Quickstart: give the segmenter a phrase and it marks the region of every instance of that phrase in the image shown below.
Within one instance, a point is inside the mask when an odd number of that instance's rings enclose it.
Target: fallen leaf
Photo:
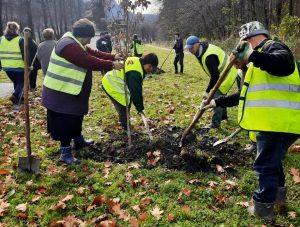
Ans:
[[[300,174],[299,170],[295,168],[291,168],[289,171],[292,176],[293,176],[293,180],[295,184],[296,184],[300,183]]]
[[[10,204],[4,201],[1,201],[0,199],[0,217],[1,217],[5,214],[7,210],[10,205]]]
[[[69,194],[68,195],[64,197],[61,201],[64,202],[71,200],[74,196],[75,195]]]
[[[138,218],[141,222],[146,221],[148,217],[148,216],[146,212],[142,213],[141,213]]]
[[[164,211],[159,209],[158,206],[154,206],[156,207],[154,208],[150,211],[152,215],[157,219],[155,220],[160,220],[162,217],[162,215]]]
[[[35,192],[37,194],[41,195],[42,194],[46,194],[47,190],[48,189],[42,186],[38,188]]]
[[[216,207],[210,204],[210,205],[207,206],[208,208],[216,212],[220,211],[218,210],[220,209]]]
[[[216,168],[218,172],[223,173],[225,172],[224,168],[220,165],[216,164]]]
[[[104,220],[106,221],[101,221],[100,223],[100,227],[118,227],[118,226],[115,220]]]
[[[44,212],[39,210],[35,212],[38,218],[41,218],[44,214]]]
[[[192,210],[191,209],[188,205],[186,205],[182,207],[181,210],[186,213],[188,213]]]
[[[236,204],[241,206],[245,208],[249,207],[249,202],[237,202]]]
[[[63,198],[64,199],[59,200],[59,202],[57,204],[50,207],[49,210],[58,210],[65,209],[66,207],[65,201],[66,202],[70,200],[75,196],[68,194],[68,195]]]
[[[130,221],[132,227],[139,227],[139,224],[137,219],[135,218],[131,218]]]
[[[225,203],[226,197],[223,195],[218,195],[215,197],[218,203],[224,205]]]
[[[10,174],[10,171],[2,169],[0,169],[0,175],[6,175]]]
[[[113,167],[111,166],[113,165],[112,162],[107,161],[107,163],[106,161],[104,166],[107,168]]]
[[[107,197],[104,195],[100,195],[102,196],[96,196],[93,201],[91,205],[94,205],[99,206],[103,203],[107,201]]]
[[[300,152],[300,145],[295,145],[291,146],[288,150],[290,152]]]
[[[190,195],[192,191],[191,190],[187,188],[183,188],[181,191],[184,195],[189,196],[190,196]]]
[[[198,178],[194,179],[193,179],[188,182],[191,184],[197,183],[201,182],[200,179],[196,179]]]
[[[80,195],[83,195],[84,193],[85,188],[81,186],[77,189],[77,193]]]
[[[29,217],[28,216],[26,213],[19,213],[15,216],[19,219],[23,219],[25,220]]]
[[[288,212],[289,217],[291,217],[293,219],[297,218],[296,217],[296,212],[290,211],[292,212]]]
[[[167,219],[167,221],[171,223],[172,221],[173,223],[174,218],[173,214],[168,214]]]
[[[27,203],[23,203],[25,204],[20,204],[16,206],[16,210],[18,211],[25,212],[27,209]]]
[[[139,169],[140,168],[140,164],[137,162],[132,162],[128,164],[128,169]]]
[[[133,176],[134,175],[129,172],[126,172],[125,175],[125,180],[126,182],[130,182]]]
[[[213,181],[209,181],[208,184],[211,188],[215,188],[218,184],[217,182]]]
[[[141,209],[139,205],[134,205],[136,206],[132,206],[132,209],[137,212],[140,212]]]
[[[41,195],[37,195],[33,196],[33,197],[31,201],[33,203],[38,201],[41,197]]]

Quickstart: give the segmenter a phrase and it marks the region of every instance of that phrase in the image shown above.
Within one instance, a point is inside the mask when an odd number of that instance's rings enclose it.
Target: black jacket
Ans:
[[[107,39],[104,37],[103,38],[99,38],[96,43],[96,48],[100,51],[108,53],[110,53],[110,51],[108,47]]]
[[[290,49],[284,44],[278,41],[274,41],[269,45],[263,48],[261,52],[257,50],[262,47],[268,39],[266,39],[255,48],[253,52],[249,58],[249,62],[253,62],[254,66],[259,68],[275,76],[281,76],[279,77],[288,76],[294,72],[295,68],[294,58],[292,53]],[[216,105],[223,107],[230,107],[239,105],[239,100],[240,92],[227,96],[222,96],[216,99]]]
[[[184,39],[180,38],[178,40],[177,38],[175,45],[174,43],[173,49],[175,49],[175,52],[176,54],[183,53],[184,50],[183,45],[183,40]]]

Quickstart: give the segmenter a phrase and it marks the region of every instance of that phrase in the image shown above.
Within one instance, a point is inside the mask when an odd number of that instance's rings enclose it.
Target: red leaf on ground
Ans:
[[[0,175],[6,175],[10,174],[10,171],[2,169],[0,169]]]
[[[146,212],[142,213],[141,213],[138,218],[141,222],[146,221],[148,217],[148,216]]]
[[[28,216],[26,213],[19,213],[15,216],[19,219],[23,219],[25,220],[29,217]]]
[[[215,197],[218,203],[223,205],[224,204],[225,204],[226,197],[223,195],[218,195]]]
[[[173,214],[168,214],[167,219],[167,221],[171,223],[172,221],[173,223],[174,218]]]
[[[191,190],[187,188],[183,188],[181,191],[184,195],[189,196],[190,196],[190,195],[192,191]]]
[[[130,219],[131,225],[133,227],[139,227],[139,224],[137,219],[136,218],[132,218]]]
[[[38,188],[35,192],[35,194],[41,195],[42,194],[46,194],[47,190],[48,189],[42,186]]]
[[[107,197],[104,195],[99,196],[95,197],[91,205],[94,205],[99,206],[103,203],[107,201]]]
[[[300,145],[294,145],[287,150],[290,152],[300,152]]]

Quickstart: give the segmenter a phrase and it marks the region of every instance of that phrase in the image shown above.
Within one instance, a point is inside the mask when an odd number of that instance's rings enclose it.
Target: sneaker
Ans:
[[[206,129],[219,128],[221,126],[211,123],[207,125],[202,128]]]

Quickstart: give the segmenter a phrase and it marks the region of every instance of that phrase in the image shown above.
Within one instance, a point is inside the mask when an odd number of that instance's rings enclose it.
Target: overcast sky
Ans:
[[[148,9],[143,12],[145,13],[157,14],[159,13],[160,3],[156,0],[150,0],[151,4],[149,5]]]

